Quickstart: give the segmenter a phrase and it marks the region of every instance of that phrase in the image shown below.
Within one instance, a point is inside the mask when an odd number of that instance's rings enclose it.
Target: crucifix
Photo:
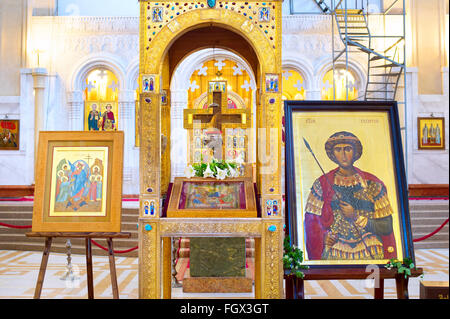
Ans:
[[[208,82],[207,101],[207,108],[195,109],[184,109],[184,128],[190,130],[203,132],[195,138],[199,140],[200,149],[205,148],[212,151],[214,158],[220,161],[224,159],[225,141],[225,130],[229,128],[236,128],[245,129],[251,127],[251,113],[250,108],[238,109],[229,109],[228,105],[227,82],[222,80],[212,81]],[[245,282],[245,258],[245,238],[219,238],[213,237],[195,238],[190,238],[190,265],[191,278],[203,278],[214,277],[224,279],[221,277],[232,277]],[[217,256],[217,252],[235,252],[236,256],[231,257],[224,254],[219,262],[210,256]],[[222,75],[219,70],[216,74],[218,78]],[[240,255],[243,258],[235,258]]]
[[[213,150],[214,158],[221,160],[223,159],[223,139],[222,135],[226,125],[235,127],[246,128],[250,127],[251,123],[250,117],[251,113],[249,109],[228,109],[227,85],[226,81],[210,81],[208,89],[208,109],[184,109],[184,128],[191,130],[197,128],[204,130],[206,137],[203,142],[208,147]]]
[[[84,158],[88,161],[88,165],[90,166],[90,161],[92,158],[89,154]]]

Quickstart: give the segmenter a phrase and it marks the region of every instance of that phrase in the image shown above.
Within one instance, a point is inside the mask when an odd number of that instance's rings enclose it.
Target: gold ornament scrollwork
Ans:
[[[261,232],[261,227],[259,222],[231,222],[227,223],[223,221],[217,222],[212,221],[204,222],[191,222],[175,221],[165,220],[161,222],[161,236],[176,234],[238,234],[250,236],[260,236]]]
[[[140,275],[140,297],[147,299],[159,299],[160,297],[159,287],[160,261],[160,250],[159,237],[157,231],[157,223],[147,223],[141,222],[139,227],[141,232],[140,245],[139,267]]]
[[[264,273],[265,279],[263,284],[264,286],[264,298],[271,299],[277,299],[282,298],[283,290],[282,283],[283,269],[280,265],[283,255],[281,243],[283,239],[282,224],[281,222],[278,223],[265,223],[265,227],[266,229],[273,225],[276,225],[276,231],[266,231],[264,238],[265,253],[264,264]]]
[[[142,168],[141,171],[141,193],[148,194],[160,194],[160,182],[159,178],[160,174],[160,161],[161,163],[160,148],[161,141],[160,134],[160,117],[159,94],[141,94],[141,135],[140,164]]]

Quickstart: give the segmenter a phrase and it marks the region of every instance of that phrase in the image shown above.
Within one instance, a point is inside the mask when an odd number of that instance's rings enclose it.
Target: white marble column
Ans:
[[[32,70],[33,82],[34,96],[35,100],[34,107],[34,129],[35,137],[34,141],[35,149],[35,163],[37,158],[38,145],[39,141],[39,133],[44,127],[45,116],[44,112],[45,108],[45,92],[47,85],[47,80],[48,74],[46,68],[36,68]]]
[[[130,141],[134,139],[134,128],[135,124],[134,121],[135,113],[134,115],[135,107],[135,91],[131,90],[120,90],[118,96],[119,123],[118,128],[120,130],[124,130],[127,137]]]
[[[447,66],[442,68],[442,77],[443,91],[443,95],[447,96],[448,98],[449,92],[449,67]]]
[[[188,136],[187,132],[183,127],[183,110],[187,108],[188,95],[186,90],[172,90],[171,93],[171,142],[170,148],[172,161],[171,162],[171,181],[174,177],[185,176],[184,171],[187,164],[187,142]]]
[[[312,89],[305,90],[305,99],[308,100],[321,100],[321,88],[310,88]]]
[[[124,131],[124,156],[123,179],[123,194],[139,194],[139,159],[139,153],[135,146],[135,97],[135,91],[131,90],[120,90],[118,97],[118,129]]]
[[[21,90],[20,103],[20,140],[21,157],[10,158],[10,162],[14,163],[14,167],[5,171],[10,172],[12,175],[7,175],[3,174],[3,178],[7,177],[6,181],[10,177],[14,179],[16,185],[29,185],[34,184],[35,170],[35,161],[34,157],[35,151],[34,139],[35,135],[34,126],[34,112],[32,111],[34,107],[34,99],[33,92],[34,82],[31,68],[24,68],[20,70],[20,86]]]
[[[407,67],[405,71],[406,73],[406,116],[408,131],[402,131],[402,135],[404,143],[406,149],[405,153],[405,164],[407,180],[410,184],[413,176],[412,171],[413,166],[411,161],[414,157],[414,153],[418,148],[416,136],[417,132],[417,110],[420,109],[418,102],[417,94],[418,90],[418,69],[414,67]]]
[[[83,91],[72,91],[68,93],[67,99],[68,109],[68,114],[69,126],[68,130],[75,131],[83,131],[84,127],[83,115],[84,113],[84,108]]]

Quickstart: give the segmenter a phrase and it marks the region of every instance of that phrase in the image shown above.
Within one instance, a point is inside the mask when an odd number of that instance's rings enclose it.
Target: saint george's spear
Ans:
[[[320,164],[313,151],[311,147],[304,137],[303,138],[305,145],[309,151],[312,155],[322,172],[325,177],[325,179],[331,189],[333,190],[337,197],[339,201],[343,201],[342,199],[342,195],[338,192],[332,187],[332,183],[329,181],[328,177]],[[350,224],[353,226],[357,233],[357,234],[364,245],[366,249],[369,253],[372,259],[376,259],[375,258],[368,247],[358,228],[354,223],[353,220],[350,220]],[[339,209],[338,212],[343,217],[341,212]],[[328,248],[326,251],[328,255]]]

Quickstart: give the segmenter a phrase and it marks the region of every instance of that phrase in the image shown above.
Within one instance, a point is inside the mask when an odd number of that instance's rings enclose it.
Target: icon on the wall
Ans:
[[[269,22],[270,20],[270,8],[266,7],[260,7],[259,10],[259,15],[258,15],[260,23],[261,22]]]
[[[442,117],[418,117],[418,149],[423,150],[441,150],[445,149],[445,119]]]
[[[167,97],[167,91],[165,90],[161,90],[161,105],[167,105],[168,102]]]
[[[156,80],[156,76],[154,75],[143,75],[142,80],[142,91],[146,93],[154,93],[155,91]]]
[[[265,77],[265,82],[266,92],[271,93],[278,93],[280,89],[279,88],[279,75],[277,74],[266,74]]]
[[[152,10],[152,22],[162,22],[163,20],[163,7],[153,7]]]
[[[19,120],[10,120],[6,119],[4,120],[0,120],[0,150],[19,150],[19,135],[20,137],[19,131],[20,127]]]

